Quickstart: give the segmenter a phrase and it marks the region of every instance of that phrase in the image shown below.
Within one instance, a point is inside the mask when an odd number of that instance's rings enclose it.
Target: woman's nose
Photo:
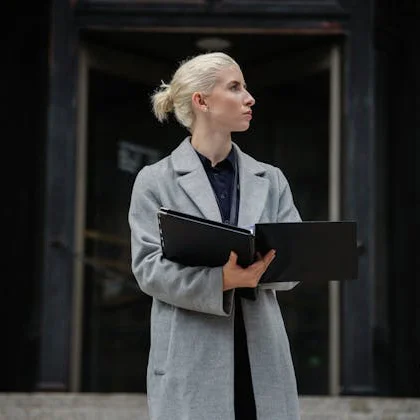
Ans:
[[[247,91],[247,95],[246,99],[245,104],[250,107],[254,105],[255,104],[255,100],[252,95],[248,92]]]

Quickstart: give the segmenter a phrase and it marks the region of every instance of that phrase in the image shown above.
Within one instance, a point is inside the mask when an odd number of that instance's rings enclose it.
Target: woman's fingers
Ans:
[[[253,264],[252,267],[255,276],[257,276],[258,280],[259,282],[259,280],[267,269],[275,257],[275,250],[271,250]]]
[[[228,262],[233,265],[237,265],[237,263],[238,255],[233,251],[230,252],[230,253]]]
[[[266,263],[266,267],[268,267],[271,262],[272,262],[276,255],[275,250],[271,249],[263,258],[264,262]]]
[[[260,253],[257,253],[257,261],[252,264],[252,267],[263,267],[264,272],[268,267],[275,257],[275,250],[271,250],[268,252],[262,257]]]
[[[223,268],[224,287],[223,290],[228,290],[237,287],[255,287],[270,264],[275,256],[275,250],[271,250],[263,256],[259,253],[257,255],[257,261],[248,267],[247,268],[243,268],[237,265],[238,255],[232,251],[229,256],[229,259]]]

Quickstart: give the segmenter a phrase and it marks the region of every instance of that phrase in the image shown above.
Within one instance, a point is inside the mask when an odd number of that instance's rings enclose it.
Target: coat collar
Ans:
[[[195,204],[204,217],[212,220],[221,221],[221,215],[210,183],[200,160],[190,142],[190,138],[188,135],[181,143],[171,154],[174,170],[179,174],[179,183],[186,193]],[[238,158],[240,190],[240,199],[238,221],[238,225],[242,227],[249,227],[258,222],[264,207],[267,198],[269,182],[264,176],[266,170],[262,165],[250,156],[240,150],[237,144],[233,143]]]

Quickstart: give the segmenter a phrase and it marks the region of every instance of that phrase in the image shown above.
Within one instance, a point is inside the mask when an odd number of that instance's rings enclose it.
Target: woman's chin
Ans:
[[[250,126],[250,124],[248,123],[246,124],[241,124],[241,125],[236,127],[236,128],[231,131],[233,132],[243,132],[248,130]]]

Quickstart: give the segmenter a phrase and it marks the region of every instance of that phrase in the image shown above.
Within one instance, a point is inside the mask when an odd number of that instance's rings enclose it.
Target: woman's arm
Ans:
[[[148,295],[172,305],[186,309],[222,316],[227,316],[232,312],[233,298],[233,290],[223,292],[223,278],[222,267],[188,267],[168,260],[163,257],[161,249],[157,212],[161,205],[156,180],[151,167],[144,167],[138,174],[133,187],[128,219],[131,231],[132,270],[141,290]]]

